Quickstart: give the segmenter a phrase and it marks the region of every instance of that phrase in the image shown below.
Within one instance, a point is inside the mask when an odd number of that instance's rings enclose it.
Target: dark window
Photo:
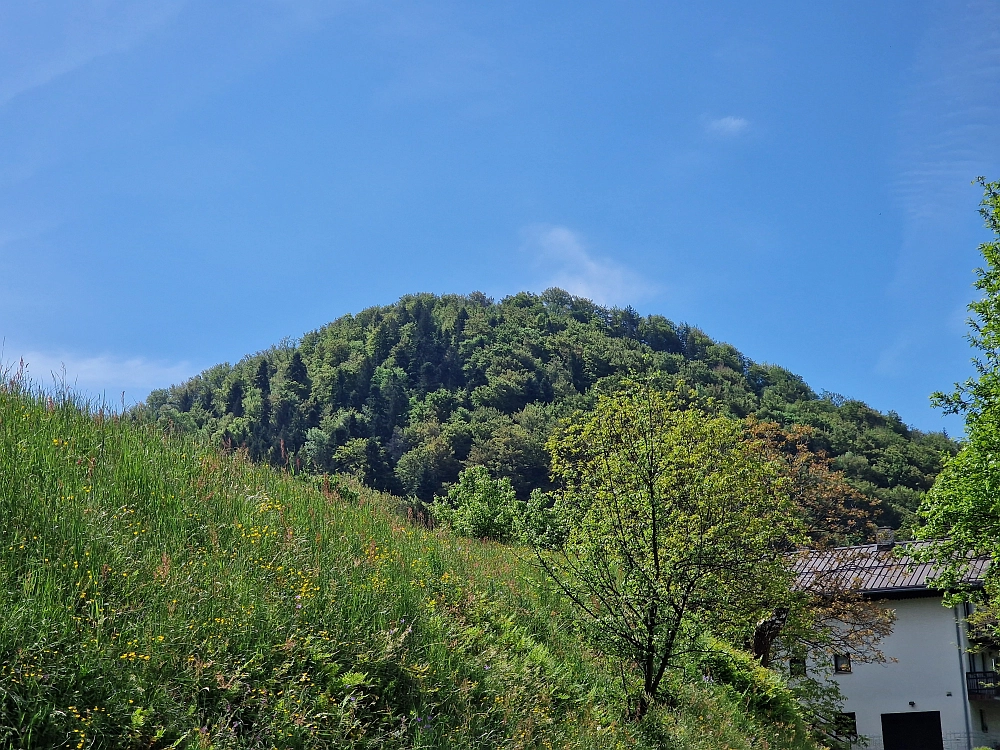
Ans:
[[[789,673],[791,677],[803,677],[807,675],[806,666],[806,660],[803,658],[791,658],[789,661]]]
[[[939,712],[913,712],[881,714],[884,750],[943,750],[943,738]]]
[[[853,740],[858,737],[856,714],[855,712],[843,712],[835,715],[833,721],[833,733],[839,739]]]
[[[834,655],[834,669],[835,673],[842,674],[851,673],[852,669],[851,664],[851,660],[849,655]]]

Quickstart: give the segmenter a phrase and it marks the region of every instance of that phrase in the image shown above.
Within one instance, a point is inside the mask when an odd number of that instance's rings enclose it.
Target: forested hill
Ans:
[[[856,488],[882,501],[883,522],[903,524],[940,469],[942,451],[955,452],[956,444],[943,434],[910,430],[894,412],[883,414],[858,401],[815,393],[801,378],[778,366],[755,363],[728,344],[715,342],[699,329],[654,315],[643,317],[631,309],[609,309],[554,288],[540,294],[520,293],[496,302],[484,295],[407,295],[394,304],[347,315],[301,338],[247,357],[234,366],[219,364],[181,385],[152,392],[145,406],[156,419],[236,447],[245,445],[253,458],[322,472],[351,471],[376,488],[429,500],[469,465],[483,464],[496,476],[508,476],[521,496],[548,483],[548,457],[543,444],[556,421],[579,408],[588,409],[598,394],[622,377],[657,375],[667,384],[681,379],[737,416],[813,428],[811,448],[827,452]]]

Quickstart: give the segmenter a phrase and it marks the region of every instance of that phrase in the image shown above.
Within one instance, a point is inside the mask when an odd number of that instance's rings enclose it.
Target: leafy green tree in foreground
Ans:
[[[993,572],[1000,561],[1000,379],[1000,183],[978,178],[985,192],[980,211],[995,238],[979,247],[986,264],[977,270],[976,288],[983,292],[983,298],[968,305],[972,312],[970,341],[981,353],[974,361],[979,376],[956,386],[952,394],[936,393],[932,399],[948,413],[965,414],[967,442],[960,452],[948,462],[921,507],[920,514],[926,524],[919,530],[920,537],[937,540],[925,555],[955,561],[940,579],[941,585],[953,589],[960,584],[968,554],[989,555],[993,561]],[[989,577],[986,590],[992,609],[996,609],[1000,584],[994,572]],[[984,607],[979,613],[988,619],[990,613]]]
[[[561,486],[555,510],[569,528],[565,540],[553,551],[538,550],[540,562],[584,615],[603,650],[637,665],[643,681],[636,708],[641,717],[663,694],[663,680],[667,670],[681,665],[709,633],[731,637],[752,631],[753,625],[789,598],[791,576],[782,554],[804,537],[778,468],[766,459],[760,443],[749,439],[743,423],[693,408],[679,410],[676,394],[664,394],[638,383],[627,383],[619,394],[600,397],[594,411],[564,425],[549,441],[554,477]]]

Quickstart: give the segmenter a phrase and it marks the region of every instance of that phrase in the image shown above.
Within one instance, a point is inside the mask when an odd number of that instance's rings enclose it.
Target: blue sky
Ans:
[[[930,410],[927,394],[971,373],[964,321],[983,230],[973,177],[1000,178],[1000,5],[991,0],[964,2],[451,3],[264,1],[218,2],[80,0],[6,4],[0,11],[0,325],[4,361],[25,357],[36,378],[64,365],[70,381],[89,392],[132,401],[221,361],[231,361],[340,316],[414,292],[485,292],[495,297],[557,285],[596,300],[695,324],[758,361],[776,362],[802,375],[814,388],[860,398],[921,428],[960,431],[961,422]]]

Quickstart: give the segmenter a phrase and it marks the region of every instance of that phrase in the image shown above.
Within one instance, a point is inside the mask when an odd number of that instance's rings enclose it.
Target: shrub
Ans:
[[[457,533],[474,538],[491,539],[503,542],[511,541],[515,536],[515,526],[519,504],[509,478],[492,479],[484,466],[473,466],[461,472],[457,483],[450,488],[445,498],[436,498],[430,510],[436,522],[450,527]]]
[[[707,642],[707,650],[699,657],[699,665],[705,675],[718,684],[726,685],[745,700],[747,708],[761,718],[788,725],[803,726],[800,705],[779,674],[762,666],[750,655],[716,639],[709,638]]]

